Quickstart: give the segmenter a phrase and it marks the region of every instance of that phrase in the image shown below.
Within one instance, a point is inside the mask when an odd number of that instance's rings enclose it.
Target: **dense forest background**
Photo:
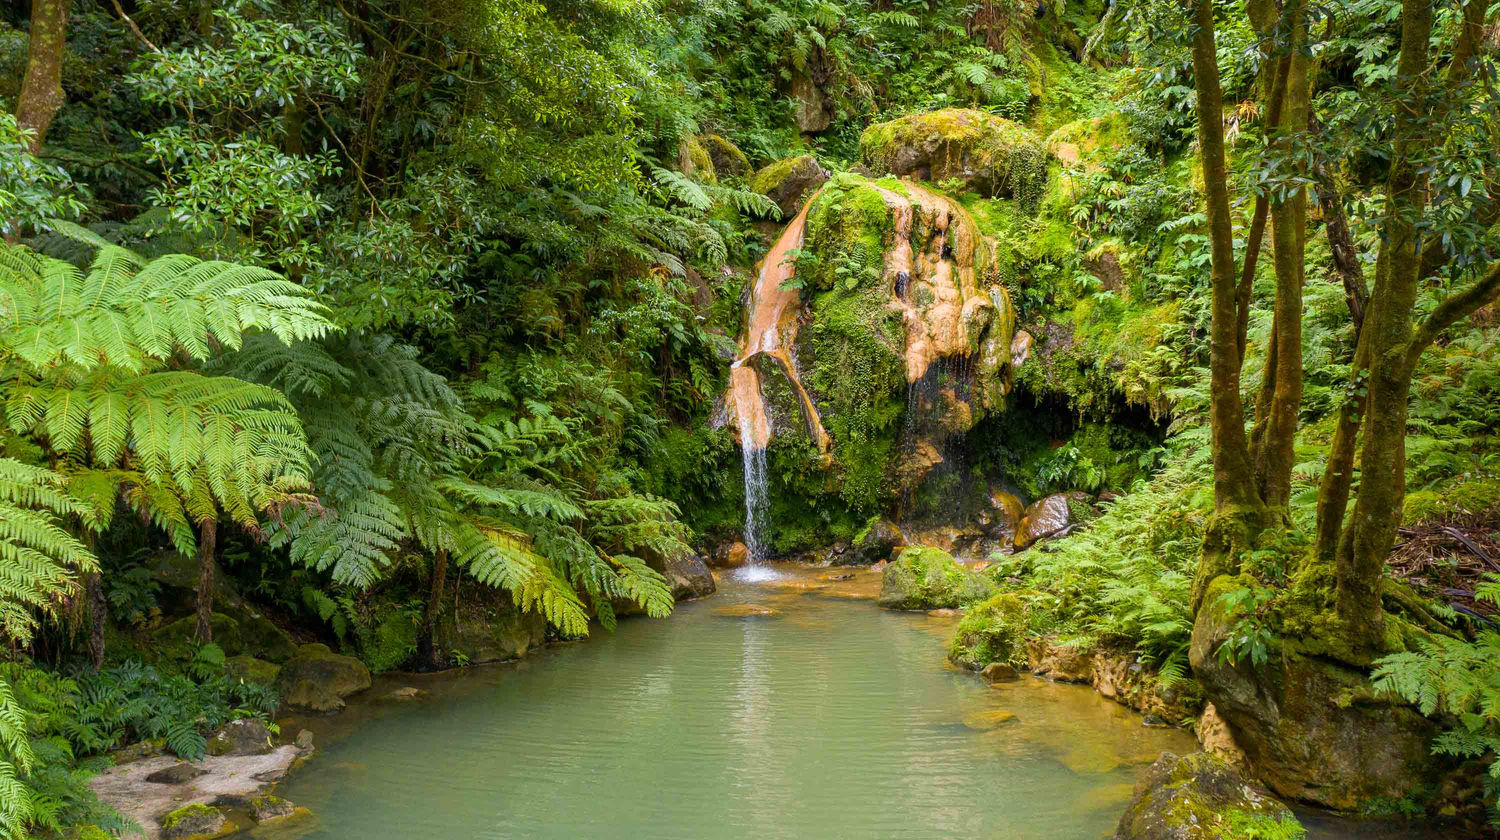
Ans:
[[[1274,535],[1231,544],[1250,581],[1218,596],[1243,620],[1223,656],[1262,661],[1279,638],[1321,632],[1296,618],[1299,559],[1339,536],[1350,487],[1333,515],[1318,507],[1324,474],[1356,475],[1344,411],[1369,393],[1359,322],[1385,258],[1394,137],[1416,136],[1395,117],[1408,12],[1398,0],[1342,0],[1306,13],[1300,36],[1276,35],[1255,0],[1205,4],[1215,41],[1175,6],[1046,0],[462,0],[8,1],[0,5],[0,280],[5,418],[0,476],[0,618],[13,655],[0,668],[0,836],[55,836],[81,824],[123,827],[85,787],[105,752],[141,737],[165,738],[179,755],[201,754],[203,725],[275,709],[275,693],[228,675],[213,590],[228,583],[304,640],[328,640],[378,669],[456,665],[440,631],[464,592],[546,617],[552,636],[579,637],[629,611],[664,617],[674,602],[661,560],[735,538],[745,516],[739,448],[718,404],[741,329],[744,292],[787,210],[774,200],[788,161],[809,153],[833,176],[868,163],[860,138],[869,126],[909,114],[966,107],[1015,121],[1046,141],[1046,189],[997,199],[942,182],[1007,250],[998,273],[1035,345],[1005,409],[968,435],[968,469],[1005,479],[1027,497],[1082,490],[1087,526],[1048,550],[997,558],[996,577],[1025,580],[1024,632],[1137,650],[1164,686],[1196,691],[1189,666],[1204,532],[1224,523],[1213,436],[1215,302],[1227,278],[1240,304],[1234,422],[1282,442],[1254,499]],[[1486,298],[1446,324],[1413,356],[1409,390],[1380,398],[1399,406],[1402,541],[1390,559],[1398,644],[1354,643],[1337,652],[1447,721],[1445,751],[1485,757],[1500,743],[1495,614],[1500,485],[1500,331]],[[1406,309],[1427,316],[1485,271],[1495,257],[1494,13],[1474,1],[1430,8],[1433,66],[1477,66],[1433,114],[1416,167],[1433,196],[1414,225],[1443,246]],[[885,473],[861,476],[854,458],[830,476],[794,435],[773,444],[772,545],[786,555],[856,538],[906,500]],[[1204,61],[1214,57],[1222,168],[1203,166]],[[173,604],[164,564],[194,597]],[[1286,95],[1285,55],[1302,84]]]

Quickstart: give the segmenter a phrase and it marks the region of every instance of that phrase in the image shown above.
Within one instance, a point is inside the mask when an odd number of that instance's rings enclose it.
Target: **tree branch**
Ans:
[[[1407,354],[1407,363],[1413,367],[1421,354],[1446,329],[1493,300],[1500,294],[1500,261],[1496,261],[1483,278],[1468,288],[1444,299],[1415,330]]]

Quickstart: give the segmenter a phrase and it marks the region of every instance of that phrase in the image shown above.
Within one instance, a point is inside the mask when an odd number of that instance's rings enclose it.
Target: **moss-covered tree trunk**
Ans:
[[[1264,505],[1258,493],[1244,421],[1244,407],[1241,395],[1236,273],[1223,124],[1222,92],[1217,64],[1212,1],[1199,0],[1193,5],[1196,30],[1193,42],[1194,79],[1197,96],[1196,109],[1200,132],[1200,147],[1211,250],[1212,314],[1210,336],[1210,362],[1212,401],[1210,416],[1214,470],[1215,511],[1206,532],[1203,553],[1192,593],[1195,610],[1209,582],[1218,575],[1233,572],[1239,554],[1250,546],[1264,524]]]
[[[63,58],[66,41],[66,27],[71,0],[32,0],[26,71],[17,100],[16,115],[20,128],[33,132],[30,142],[30,152],[37,155],[54,117],[64,101],[61,79]]]
[[[198,540],[198,565],[199,577],[195,595],[197,620],[195,637],[200,644],[212,642],[212,611],[215,595],[215,557],[217,545],[217,522],[213,519],[205,519],[200,522]]]
[[[103,666],[105,655],[105,628],[110,618],[100,573],[96,571],[89,574],[86,580],[86,592],[90,631],[89,646],[91,663],[96,671]]]

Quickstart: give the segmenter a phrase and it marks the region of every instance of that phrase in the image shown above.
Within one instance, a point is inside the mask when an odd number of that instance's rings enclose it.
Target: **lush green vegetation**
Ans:
[[[306,638],[337,644],[377,670],[453,665],[442,629],[466,598],[544,617],[552,637],[581,637],[626,609],[664,617],[673,607],[664,561],[738,535],[744,516],[737,443],[715,415],[742,323],[742,295],[783,213],[769,196],[801,154],[834,171],[795,255],[801,296],[821,317],[802,337],[815,360],[803,379],[826,406],[838,469],[827,473],[805,435],[779,433],[770,446],[772,546],[789,553],[852,540],[874,516],[945,509],[1000,478],[1029,498],[1074,490],[1100,500],[1089,524],[1039,549],[997,557],[987,576],[1004,588],[964,620],[968,660],[1025,662],[1022,635],[1137,653],[1166,687],[1188,680],[1206,532],[1212,572],[1243,574],[1221,607],[1237,624],[1217,657],[1255,663],[1332,630],[1332,651],[1449,725],[1436,750],[1480,759],[1496,752],[1494,590],[1472,568],[1500,527],[1500,327],[1476,290],[1494,256],[1496,115],[1483,3],[1437,4],[1430,23],[1430,123],[1402,122],[1409,2],[1343,0],[1278,29],[1255,0],[1203,4],[1214,27],[1193,26],[1175,6],[939,0],[466,0],[452,3],[259,0],[37,0],[0,9],[0,428],[0,627],[12,653],[0,669],[0,837],[59,836],[78,824],[124,829],[85,787],[112,748],[150,738],[189,758],[218,723],[275,709],[274,691],[228,677],[213,631],[228,584]],[[879,283],[890,230],[875,184],[892,191],[901,117],[952,108],[984,110],[1006,136],[983,152],[1004,177],[982,196],[956,177],[924,186],[952,197],[996,245],[983,259],[1033,343],[1005,404],[968,431],[963,467],[904,500],[893,469],[907,442],[898,316]],[[1468,540],[1408,561],[1370,543],[1333,562],[1350,497],[1429,536],[1450,527]],[[1412,355],[1406,383],[1372,382],[1365,305],[1382,318],[1433,318],[1432,349]],[[1388,242],[1406,218],[1442,257],[1391,298]],[[1262,468],[1238,501],[1226,498],[1223,431],[1247,421]],[[200,580],[189,604],[168,604],[158,577],[162,555],[188,557]],[[1379,424],[1399,477],[1358,462],[1354,440],[1364,411]],[[1423,172],[1424,205],[1399,211],[1407,170]],[[151,637],[189,608],[191,633],[169,644]],[[1215,543],[1249,509],[1255,534]],[[1222,134],[1222,166],[1205,166],[1203,141]],[[1213,340],[1241,329],[1232,365]],[[1256,206],[1274,223],[1262,256]],[[1194,115],[1209,93],[1223,100],[1206,121]]]

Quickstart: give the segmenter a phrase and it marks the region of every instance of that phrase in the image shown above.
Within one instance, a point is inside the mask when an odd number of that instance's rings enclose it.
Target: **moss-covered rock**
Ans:
[[[272,736],[267,726],[259,720],[252,718],[230,721],[222,727],[208,739],[206,750],[209,755],[221,756],[263,755],[271,751]]]
[[[1114,840],[1298,840],[1305,836],[1305,831],[1286,805],[1248,784],[1232,766],[1204,752],[1181,757],[1165,752],[1150,768],[1118,825]]]
[[[876,518],[871,520],[861,532],[856,535],[851,551],[843,555],[847,562],[864,565],[872,565],[881,561],[890,559],[894,549],[906,544],[906,539],[898,525],[886,519]]]
[[[749,180],[748,185],[751,190],[765,195],[776,203],[781,212],[783,220],[789,220],[796,216],[808,196],[830,179],[831,173],[811,154],[786,158],[772,163],[757,171]]]
[[[679,142],[677,168],[685,175],[703,183],[716,184],[718,180],[713,160],[699,137],[687,135]]]
[[[224,812],[217,808],[206,804],[196,803],[171,811],[161,819],[162,836],[171,840],[183,840],[187,838],[204,838],[215,837],[225,833],[233,828]]]
[[[241,596],[222,569],[215,565],[212,572],[214,579],[214,641],[230,655],[245,653],[274,662],[284,661],[295,653],[296,645],[291,636],[268,619]],[[151,560],[147,566],[160,589],[158,599],[165,615],[187,615],[159,632],[158,639],[172,642],[190,639],[195,628],[196,590],[198,579],[197,559],[174,552],[163,552]],[[222,620],[226,618],[235,622],[232,628]]]
[[[904,550],[898,558],[887,566],[883,573],[881,590],[877,602],[881,607],[904,610],[923,610],[960,607],[983,600],[993,593],[994,585],[989,579],[958,564],[951,555],[939,549],[923,546],[912,546]]]
[[[228,658],[225,663],[225,671],[227,676],[235,680],[242,680],[248,683],[257,683],[263,685],[274,685],[281,667],[276,664],[245,654]]]
[[[296,814],[296,807],[289,801],[273,794],[264,794],[251,799],[247,810],[257,822],[264,822],[288,817]]]
[[[956,664],[972,670],[980,670],[993,663],[1004,663],[1011,666],[1024,667],[1028,664],[1026,642],[1029,618],[1025,602],[1015,593],[999,593],[970,609],[959,624],[950,646],[949,659]]]
[[[718,134],[709,133],[701,136],[700,141],[710,160],[716,174],[720,177],[743,177],[751,173],[751,166],[748,158],[742,150],[731,141]]]
[[[938,183],[952,179],[960,180],[967,189],[988,197],[1016,197],[1027,212],[1034,211],[1041,199],[1047,179],[1047,151],[1040,138],[1020,124],[981,111],[965,109],[947,109],[934,112],[914,114],[868,127],[859,139],[863,164],[876,171]]]
[[[1435,725],[1415,709],[1392,696],[1375,693],[1365,671],[1298,649],[1294,640],[1280,640],[1263,665],[1226,663],[1217,653],[1238,623],[1219,600],[1223,594],[1250,584],[1248,577],[1225,576],[1209,581],[1195,622],[1190,653],[1191,664],[1206,696],[1229,727],[1252,772],[1277,794],[1339,810],[1355,810],[1373,801],[1411,800],[1435,781],[1441,767],[1431,754]]]
[[[295,656],[283,665],[278,676],[277,687],[284,704],[314,711],[338,711],[344,707],[346,697],[367,689],[372,685],[370,670],[358,659],[333,653],[325,644],[309,644],[299,647]]]

